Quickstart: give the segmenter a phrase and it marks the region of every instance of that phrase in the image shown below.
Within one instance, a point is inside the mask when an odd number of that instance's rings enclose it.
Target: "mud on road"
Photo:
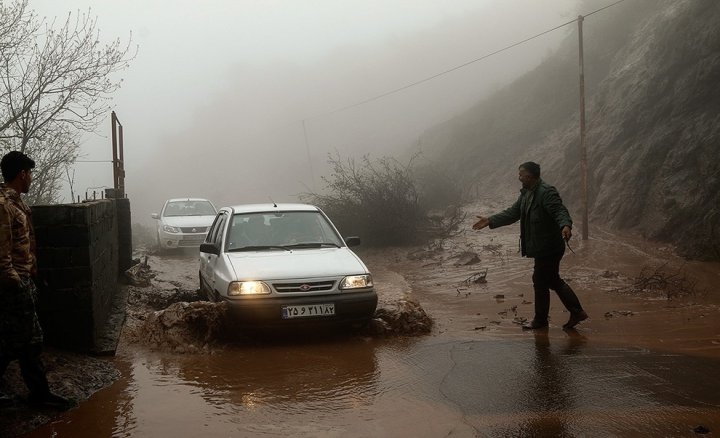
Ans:
[[[568,345],[570,350],[586,350],[579,358],[564,356],[591,376],[606,368],[609,379],[618,367],[607,367],[603,349],[629,349],[629,358],[621,358],[628,373],[637,372],[637,362],[655,357],[632,358],[633,352],[660,351],[661,369],[676,367],[668,353],[697,358],[683,361],[683,375],[706,372],[709,364],[703,358],[720,359],[720,325],[718,321],[720,272],[719,264],[691,263],[675,257],[671,248],[592,229],[590,242],[574,241],[561,266],[561,273],[577,292],[590,316],[571,337],[560,329],[568,316],[554,296],[551,302],[551,327],[540,337],[521,331],[519,324],[533,315],[531,279],[532,261],[518,257],[516,232],[510,228],[476,233],[467,228],[452,238],[426,246],[379,251],[363,249],[359,253],[374,275],[380,301],[374,332],[357,333],[351,347],[341,351],[349,357],[365,351],[362,362],[370,365],[347,377],[349,382],[365,382],[354,391],[376,391],[373,404],[365,414],[394,432],[429,426],[400,421],[394,410],[408,408],[396,404],[410,402],[420,417],[432,411],[452,426],[460,414],[437,402],[412,393],[390,396],[403,388],[422,387],[438,379],[437,385],[457,379],[459,390],[468,384],[467,376],[494,385],[491,361],[511,360],[524,370],[528,365],[518,359],[504,358],[508,339],[525,356],[524,344],[530,342],[541,359],[556,357],[549,345]],[[117,363],[125,374],[179,368],[195,382],[199,366],[222,366],[225,356],[243,360],[236,347],[215,336],[222,320],[221,308],[197,296],[197,270],[193,254],[148,255],[145,286],[129,286],[128,316],[120,345],[122,360],[90,358],[49,351],[45,355],[54,388],[85,403],[84,413],[71,421],[84,422],[88,415],[110,415],[109,422],[116,421],[111,413],[95,412],[90,404],[117,403],[117,389],[99,392],[96,403],[84,401],[118,377]],[[18,407],[0,415],[0,426],[11,434],[31,430],[59,413],[29,411],[18,401]],[[464,416],[483,403],[505,404],[513,412],[516,401],[499,392],[496,400],[477,399],[474,392],[455,402],[458,406],[468,405],[458,427],[471,435],[481,429],[483,421]],[[685,293],[671,293],[641,279],[644,271],[647,279],[659,272],[661,276],[692,279]],[[415,348],[402,343],[380,351],[362,338],[405,338],[428,332],[432,333]],[[283,368],[265,376],[254,376],[262,382],[277,380],[269,389],[274,396],[296,398],[295,392],[285,394]],[[429,373],[448,361],[448,353],[454,364],[447,380]],[[292,347],[262,349],[270,361],[284,358]],[[358,401],[350,383],[337,398],[354,406]],[[4,379],[22,395],[23,388],[15,368]],[[368,431],[360,425],[338,427],[328,420],[327,430],[354,430],[358,436]],[[226,385],[245,385],[226,375],[210,393],[223,392]],[[667,415],[686,416],[689,424],[703,415],[669,409]],[[338,347],[333,344],[312,347],[329,358]],[[497,417],[500,429],[489,428],[490,435],[517,420]],[[696,391],[698,384],[690,376],[681,391]],[[442,421],[425,430],[445,433]],[[140,368],[134,369],[121,364],[128,358]],[[383,374],[393,377],[388,383],[376,383]],[[276,436],[282,431],[262,430],[261,435]],[[309,397],[298,401],[301,406],[316,403]],[[626,420],[633,428],[638,419],[631,415]],[[311,436],[311,432],[299,428],[298,435]],[[219,368],[213,371],[219,379],[225,371]],[[540,422],[538,432],[551,430]],[[482,394],[492,390],[492,385],[476,392]],[[649,370],[657,373],[657,365],[647,364]],[[347,363],[337,371],[353,370]],[[40,428],[38,437],[52,428]],[[441,387],[440,399],[449,396]],[[291,404],[287,407],[293,412],[300,408]],[[616,397],[626,397],[621,387]],[[251,341],[247,349],[257,352]],[[678,389],[662,386],[664,392]]]
[[[235,335],[228,338],[225,329],[232,323],[226,304],[209,302],[199,295],[197,277],[198,256],[194,251],[186,250],[156,254],[152,250],[136,252],[138,264],[125,275],[129,284],[124,287],[128,297],[126,313],[118,350],[127,351],[146,349],[154,352],[174,354],[216,354],[227,348],[245,343],[251,345],[257,342],[254,338]],[[360,337],[416,336],[430,333],[433,322],[421,306],[411,298],[410,287],[399,274],[379,268],[375,276],[379,300],[376,316],[366,328],[345,335]],[[50,349],[46,349],[42,356],[48,370],[48,378],[54,391],[81,403],[119,378],[121,373],[114,365],[112,358],[100,358]],[[9,368],[0,384],[0,389],[17,396],[14,406],[0,411],[0,436],[16,436],[45,424],[60,413],[52,410],[37,411],[26,404],[27,394],[16,361]]]
[[[646,241],[638,236],[615,234],[599,228],[591,228],[588,242],[574,236],[561,264],[561,275],[577,294],[591,318],[577,327],[580,334],[592,337],[593,343],[648,349],[720,359],[720,263],[687,261],[677,256],[671,246]],[[524,336],[519,325],[533,317],[532,260],[520,257],[517,228],[509,227],[478,231],[470,229],[475,215],[499,210],[504,205],[490,199],[467,207],[467,220],[459,234],[441,242],[408,251],[396,250],[378,255],[388,261],[387,268],[401,273],[412,286],[413,295],[435,320],[435,333],[451,332],[470,334],[478,339]],[[550,331],[560,330],[569,316],[555,294],[551,292]]]
[[[128,315],[123,334],[123,342],[127,344],[138,343],[148,348],[175,353],[210,353],[216,349],[221,349],[229,343],[255,342],[252,338],[257,333],[250,333],[249,338],[233,329],[233,319],[230,304],[208,302],[199,294],[197,275],[197,254],[185,251],[160,256],[152,255],[142,258],[136,286],[130,286]],[[431,333],[432,320],[420,305],[411,298],[410,287],[399,274],[379,268],[374,274],[379,303],[375,316],[367,326],[347,334],[354,336],[382,337],[387,336],[415,336]]]

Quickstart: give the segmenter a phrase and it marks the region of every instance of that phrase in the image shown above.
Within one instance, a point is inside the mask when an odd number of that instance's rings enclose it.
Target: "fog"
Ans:
[[[575,18],[579,12],[577,1],[489,0],[338,1],[334,0],[281,1],[215,0],[206,2],[165,0],[131,1],[31,0],[30,7],[43,17],[63,17],[67,12],[96,14],[102,40],[129,39],[140,46],[136,58],[122,75],[123,85],[114,98],[114,108],[124,128],[126,190],[133,207],[133,222],[151,223],[150,213],[158,211],[167,197],[207,197],[219,206],[250,202],[295,201],[300,193],[323,189],[322,175],[327,175],[327,154],[350,157],[394,155],[403,159],[424,131],[460,112],[540,63],[574,27],[569,26],[462,68],[453,69]],[[82,196],[94,187],[112,186],[110,124],[109,116],[96,133],[84,136],[82,159],[75,167],[74,191]],[[600,7],[610,2],[585,2]],[[454,70],[430,80],[423,80],[450,70]]]

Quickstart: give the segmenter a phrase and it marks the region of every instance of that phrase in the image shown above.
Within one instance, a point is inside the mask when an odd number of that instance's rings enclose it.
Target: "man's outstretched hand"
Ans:
[[[490,223],[489,218],[481,216],[476,216],[479,220],[475,223],[473,224],[472,228],[475,230],[479,230],[484,228],[490,225]]]

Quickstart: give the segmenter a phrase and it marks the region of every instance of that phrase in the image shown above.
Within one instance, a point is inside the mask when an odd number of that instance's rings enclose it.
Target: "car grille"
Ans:
[[[206,233],[208,228],[209,227],[182,227],[180,228],[182,233]]]
[[[275,283],[272,285],[278,293],[293,292],[311,292],[331,290],[334,286],[335,282],[333,281],[321,281],[319,282],[286,283]]]

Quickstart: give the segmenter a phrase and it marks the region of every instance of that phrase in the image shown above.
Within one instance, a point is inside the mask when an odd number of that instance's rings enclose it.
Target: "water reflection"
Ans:
[[[88,400],[82,402],[78,408],[63,413],[50,422],[21,437],[25,438],[58,437],[130,437],[135,435],[137,420],[133,412],[133,399],[136,389],[136,383],[132,380],[127,378],[131,373],[131,364],[123,358],[119,358],[114,362],[123,377],[109,387],[95,394]]]
[[[695,358],[654,354],[647,351],[599,348],[578,333],[552,330],[523,335],[519,342],[425,338],[413,342],[348,339],[325,342],[278,343],[230,348],[211,355],[174,355],[132,351],[119,383],[64,415],[64,423],[44,428],[34,436],[82,437],[231,436],[245,437],[488,436],[494,437],[517,436],[678,436],[700,424],[718,430],[720,382],[716,372],[719,363]]]
[[[566,339],[559,341],[562,345],[561,351],[557,352],[553,351],[547,329],[534,331],[534,355],[531,368],[533,374],[529,380],[526,403],[530,416],[519,426],[518,435],[523,436],[551,436],[555,437],[576,436],[571,430],[572,414],[577,407],[580,388],[574,378],[573,362],[570,357],[580,354],[586,341],[585,337],[575,330],[566,330]]]
[[[218,355],[182,358],[178,359],[158,358],[157,362],[145,364],[152,370],[166,375],[171,374],[183,381],[202,389],[206,399],[212,404],[225,404],[229,402],[235,405],[250,407],[259,403],[276,405],[286,403],[290,404],[326,402],[330,400],[337,409],[373,394],[377,369],[373,344],[368,342],[353,342],[351,347],[333,342],[314,342],[297,345],[278,343],[264,346],[226,351]]]
[[[347,339],[343,341],[317,341],[301,343],[271,343],[258,346],[243,346],[207,356],[152,356],[135,365],[135,381],[146,382],[151,387],[140,387],[134,398],[135,412],[145,424],[158,418],[179,420],[182,428],[156,425],[150,430],[146,424],[144,429],[159,433],[180,430],[200,431],[210,429],[217,433],[235,432],[254,435],[275,435],[283,432],[307,435],[308,412],[317,421],[332,425],[336,423],[335,415],[339,412],[360,410],[373,405],[376,394],[378,370],[374,342]],[[164,409],[153,404],[162,393],[167,398]],[[278,429],[278,417],[283,419],[282,429]]]
[[[64,414],[55,421],[36,430],[27,437],[69,436],[78,437],[193,436],[314,436],[318,433],[338,435],[338,431],[349,430],[355,422],[371,420],[375,415],[372,411],[379,392],[377,380],[379,372],[376,355],[377,344],[372,341],[346,338],[342,340],[322,340],[290,343],[270,342],[255,346],[237,346],[209,355],[170,355],[137,350],[117,362],[124,375],[114,386],[100,392],[76,409]]]

